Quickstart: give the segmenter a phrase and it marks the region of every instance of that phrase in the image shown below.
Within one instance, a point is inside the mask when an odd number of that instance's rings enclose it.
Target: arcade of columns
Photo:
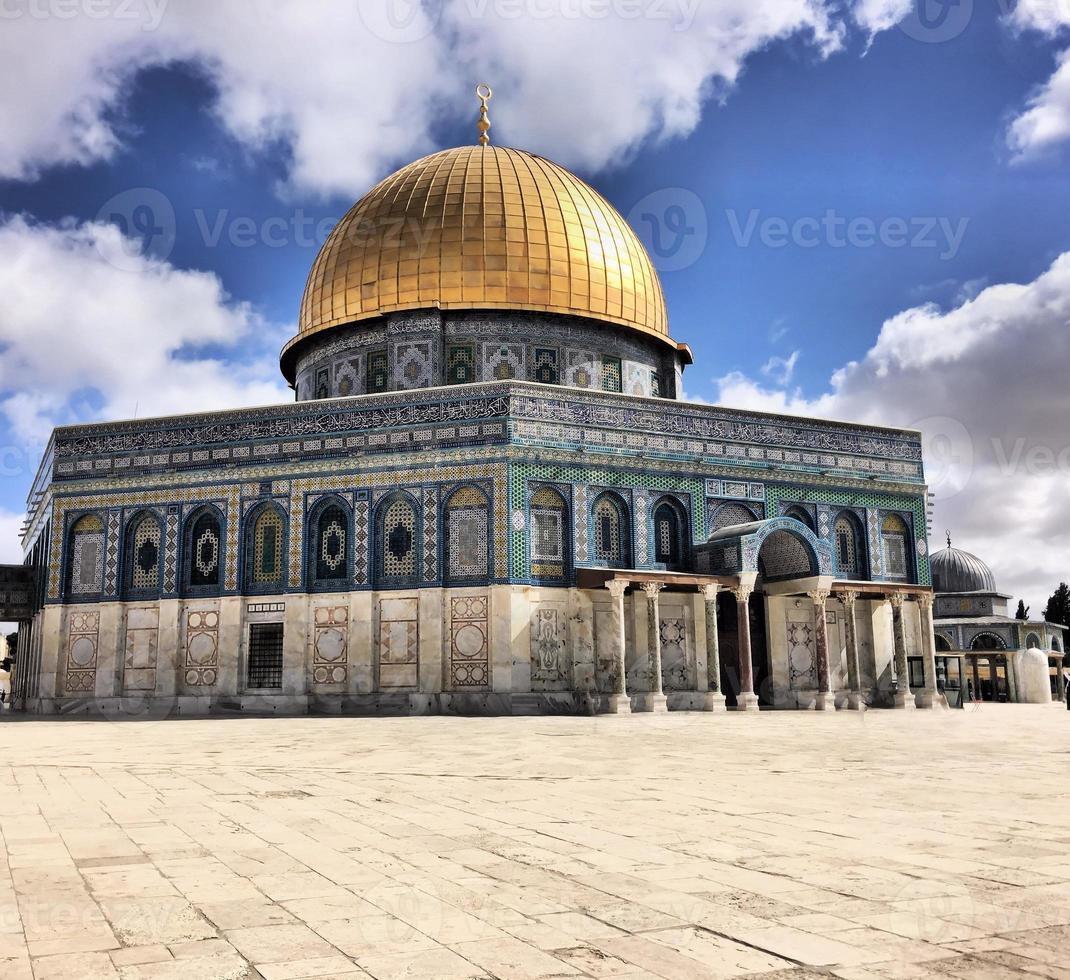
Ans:
[[[846,657],[848,710],[862,710],[865,706],[859,660],[856,608],[859,597],[890,604],[892,613],[892,638],[895,709],[934,708],[940,704],[936,678],[932,591],[871,589],[831,586],[806,590],[805,594],[814,606],[815,649],[818,685],[815,704],[816,710],[836,710],[826,615],[826,603],[831,596],[841,604],[844,612],[844,636]],[[721,589],[732,592],[737,603],[738,674],[740,687],[736,710],[757,711],[760,705],[754,687],[749,601],[756,587],[746,576],[725,583],[702,576],[652,576],[645,572],[639,582],[624,576],[611,578],[604,583],[612,598],[617,664],[609,707],[610,713],[626,713],[632,710],[627,684],[625,617],[625,593],[634,583],[645,593],[650,682],[650,691],[637,692],[638,711],[667,711],[663,687],[659,608],[659,593],[669,585],[697,587],[704,599],[707,666],[707,687],[702,708],[707,711],[725,711],[726,699],[721,689],[721,664],[719,648],[717,598]],[[904,605],[908,596],[918,603],[921,626],[924,687],[916,693],[910,689]]]

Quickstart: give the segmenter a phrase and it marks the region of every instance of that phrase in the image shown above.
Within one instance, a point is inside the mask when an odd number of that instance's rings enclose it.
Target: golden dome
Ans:
[[[546,311],[583,316],[619,324],[670,343],[665,302],[657,274],[641,242],[619,213],[594,189],[563,168],[534,154],[509,148],[472,146],[445,150],[409,164],[385,180],[354,205],[328,237],[311,270],[302,303],[298,335],[283,348],[283,363],[296,344],[319,331],[395,311],[425,308]]]

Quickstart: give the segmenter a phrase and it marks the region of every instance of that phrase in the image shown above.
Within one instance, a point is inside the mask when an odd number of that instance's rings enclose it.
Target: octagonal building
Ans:
[[[297,395],[291,405],[59,428],[54,432],[30,494],[21,575],[31,593],[21,617],[15,705],[39,713],[335,712],[361,714],[595,712],[784,708],[929,707],[942,702],[935,673],[921,440],[917,432],[732,410],[680,400],[691,349],[673,339],[658,274],[639,239],[613,206],[574,174],[533,153],[487,145],[441,151],[400,169],[359,200],[329,236],[313,265],[301,305],[298,334],[281,351],[281,370]]]

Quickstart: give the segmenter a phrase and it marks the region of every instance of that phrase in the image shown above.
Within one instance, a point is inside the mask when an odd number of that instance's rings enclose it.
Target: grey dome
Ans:
[[[934,591],[940,593],[996,592],[994,577],[990,568],[981,559],[970,553],[950,546],[930,556],[930,561]]]

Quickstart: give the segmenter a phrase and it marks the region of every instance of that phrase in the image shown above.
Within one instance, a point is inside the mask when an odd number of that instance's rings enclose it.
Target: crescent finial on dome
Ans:
[[[480,133],[479,142],[481,146],[486,146],[490,143],[489,132],[491,125],[488,114],[488,103],[493,96],[493,92],[489,85],[482,83],[476,86],[476,94],[481,103],[480,112],[480,117],[477,125]]]

